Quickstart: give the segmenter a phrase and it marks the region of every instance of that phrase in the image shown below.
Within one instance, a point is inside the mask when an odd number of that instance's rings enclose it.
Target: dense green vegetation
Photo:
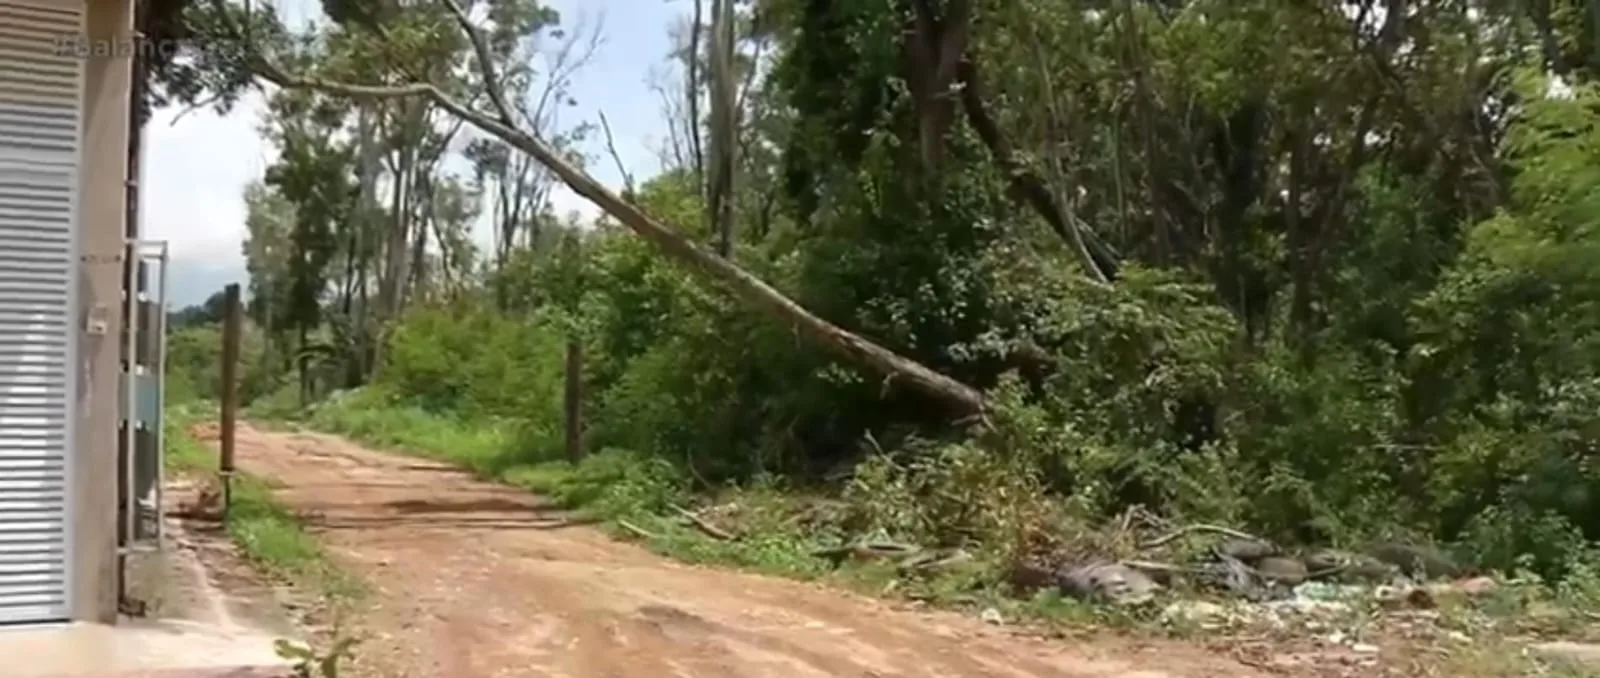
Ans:
[[[1281,3],[1252,0],[1153,2],[714,0],[711,25],[680,33],[677,80],[661,83],[670,131],[662,173],[628,186],[612,216],[582,224],[552,213],[545,149],[582,165],[575,148],[596,129],[559,124],[586,40],[531,0],[487,0],[482,70],[448,3],[392,7],[327,1],[329,20],[295,41],[272,29],[254,32],[257,77],[279,83],[265,127],[281,154],[248,196],[251,342],[246,393],[260,412],[287,414],[314,405],[312,422],[568,494],[573,503],[615,501],[668,513],[667,504],[740,486],[780,496],[833,497],[808,537],[879,534],[927,545],[964,543],[1004,557],[1068,548],[1134,504],[1177,519],[1226,523],[1292,543],[1349,543],[1380,537],[1440,542],[1485,568],[1528,566],[1557,577],[1592,558],[1600,530],[1600,332],[1600,89],[1595,88],[1596,26],[1581,3]],[[583,346],[588,482],[549,480],[563,457],[562,370],[569,341]],[[214,313],[196,308],[174,338],[173,370],[200,392],[213,387]],[[440,98],[353,98],[326,83],[436,82]],[[651,229],[629,204],[766,283],[764,290]],[[240,83],[224,63],[161,85],[170,96]],[[202,30],[237,30],[241,9],[212,3],[189,9]],[[493,245],[475,246],[468,229],[479,218],[492,224]],[[449,157],[470,160],[471,173],[450,172]]]

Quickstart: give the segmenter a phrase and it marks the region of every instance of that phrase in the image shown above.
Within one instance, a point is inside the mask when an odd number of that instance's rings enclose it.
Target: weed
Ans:
[[[320,650],[308,645],[280,639],[274,643],[275,653],[281,658],[292,662],[293,678],[338,678],[343,663],[354,658],[354,651],[361,641],[356,636],[348,635],[336,628],[333,634],[333,638],[326,650]]]

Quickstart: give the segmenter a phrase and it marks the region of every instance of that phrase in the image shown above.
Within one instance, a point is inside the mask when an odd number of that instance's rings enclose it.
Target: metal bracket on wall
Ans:
[[[103,336],[109,333],[110,320],[109,322],[110,309],[104,305],[95,305],[89,310],[84,329],[87,334],[94,336]]]
[[[167,348],[167,292],[169,249],[166,241],[129,240],[125,254],[124,315],[123,341],[124,369],[121,375],[122,425],[120,481],[122,504],[124,547],[137,551],[162,548],[164,544],[163,518],[165,373]]]

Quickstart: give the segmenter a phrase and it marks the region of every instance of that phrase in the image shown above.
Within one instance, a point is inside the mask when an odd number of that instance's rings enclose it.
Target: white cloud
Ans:
[[[145,128],[140,223],[142,238],[170,241],[174,257],[214,264],[242,262],[240,245],[244,230],[245,210],[242,195],[245,187],[262,175],[273,149],[256,130],[261,98],[253,93],[231,114],[225,117],[198,110],[183,116],[178,109],[159,110]]]

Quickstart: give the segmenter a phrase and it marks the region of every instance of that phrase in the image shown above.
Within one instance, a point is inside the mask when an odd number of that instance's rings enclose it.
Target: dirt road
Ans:
[[[586,528],[551,529],[552,510],[524,492],[481,482],[450,468],[402,456],[373,452],[331,436],[269,432],[241,425],[236,436],[240,467],[283,484],[278,495],[303,516],[337,559],[372,585],[375,606],[360,622],[371,639],[361,646],[361,673],[388,678],[548,677],[553,678],[842,678],[850,677],[965,678],[1195,678],[1260,675],[1242,665],[1191,647],[1152,644],[1082,647],[1063,641],[1025,639],[960,615],[896,610],[888,604],[806,584],[675,564]]]

